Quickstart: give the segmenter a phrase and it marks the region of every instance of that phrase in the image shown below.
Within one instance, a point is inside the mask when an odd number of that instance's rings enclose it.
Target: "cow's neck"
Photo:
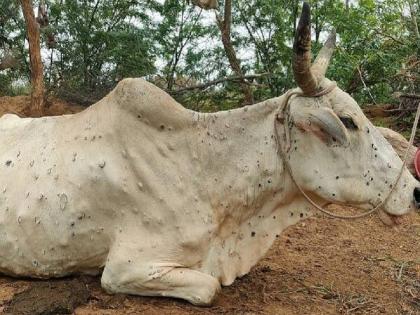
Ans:
[[[195,154],[201,163],[200,178],[204,178],[201,189],[202,199],[210,201],[213,224],[216,228],[212,240],[212,245],[202,268],[221,278],[224,284],[229,284],[238,276],[245,274],[266,252],[282,230],[308,216],[310,211],[308,204],[298,193],[278,154],[274,124],[275,116],[283,99],[279,97],[247,108],[226,112],[211,114],[201,114],[196,117],[196,131],[199,136]]]
[[[214,210],[216,219],[222,221],[229,217],[241,223],[245,222],[252,217],[269,215],[283,205],[290,204],[297,194],[295,187],[291,182],[289,174],[285,172],[283,162],[277,152],[277,146],[274,125],[275,116],[284,98],[279,97],[251,106],[230,111],[211,114],[196,114],[195,119],[199,142],[197,146],[197,155],[201,163],[201,173],[206,180],[203,187],[202,193],[207,195]]]

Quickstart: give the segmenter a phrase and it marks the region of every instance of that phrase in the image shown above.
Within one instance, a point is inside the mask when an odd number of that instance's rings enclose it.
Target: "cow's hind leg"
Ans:
[[[101,281],[102,287],[107,291],[111,293],[120,293],[147,296],[164,296],[184,299],[195,305],[207,306],[212,304],[216,296],[220,289],[220,284],[218,280],[210,275],[174,264],[166,263],[162,264],[158,263],[148,263],[134,262],[129,260],[125,261],[118,260],[118,262],[110,260],[106,264]]]

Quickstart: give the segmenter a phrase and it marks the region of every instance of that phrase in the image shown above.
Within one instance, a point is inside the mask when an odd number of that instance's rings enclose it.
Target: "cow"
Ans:
[[[42,278],[62,277],[72,274],[101,275],[101,285],[107,292],[149,296],[165,296],[184,299],[196,305],[211,305],[222,285],[229,286],[236,278],[247,274],[265,253],[282,230],[308,217],[313,212],[313,206],[299,190],[298,186],[320,205],[330,203],[345,204],[368,210],[383,201],[382,211],[391,218],[403,215],[420,205],[420,186],[406,168],[392,192],[389,185],[394,185],[403,163],[390,145],[368,120],[354,100],[324,76],[334,45],[334,35],[329,39],[312,66],[310,48],[310,8],[304,4],[295,41],[293,66],[295,79],[299,87],[284,95],[251,106],[215,113],[199,113],[185,109],[161,89],[141,79],[125,79],[107,96],[81,113],[56,117],[22,118],[9,114],[0,118],[0,272],[12,276]]]

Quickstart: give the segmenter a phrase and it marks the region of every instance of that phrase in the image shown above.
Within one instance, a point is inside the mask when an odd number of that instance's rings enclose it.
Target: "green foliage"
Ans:
[[[214,12],[203,11],[184,0],[46,0],[50,25],[42,30],[43,56],[45,68],[45,78],[49,91],[87,103],[96,100],[105,94],[123,77],[145,77],[166,90],[172,91],[233,75],[223,47]],[[362,0],[349,2],[341,0],[312,0],[313,50],[315,56],[330,30],[334,27],[339,35],[338,46],[327,75],[355,97],[361,104],[393,102],[393,92],[419,93],[419,58],[420,42],[418,26],[420,19],[419,1],[413,0]],[[292,45],[301,5],[301,0],[233,0],[232,41],[245,74],[262,73],[268,74],[251,82],[255,100],[259,101],[276,96],[295,86],[291,69]],[[26,86],[29,76],[28,55],[23,18],[17,1],[0,0],[0,59],[8,52],[20,59],[18,67],[0,72],[0,94],[15,94],[17,87]],[[243,99],[242,91],[238,82],[225,81],[213,86],[176,94],[177,99],[188,107],[203,111],[227,109],[240,106]],[[218,15],[223,15],[224,0],[220,0]],[[48,45],[52,35],[55,45]]]
[[[28,50],[25,46],[25,40],[26,36],[25,31],[25,26],[23,18],[20,14],[20,9],[17,1],[4,0],[0,0],[0,61],[8,55],[15,56],[19,61],[17,66],[13,69],[8,69],[0,72],[0,95],[15,95],[23,90],[19,88],[25,85],[29,79]]]
[[[214,27],[206,27],[202,22],[202,10],[198,9],[190,5],[188,0],[168,0],[161,4],[155,4],[154,8],[159,15],[159,21],[155,23],[155,32],[156,54],[163,64],[159,74],[163,80],[160,85],[165,89],[172,90],[179,80],[186,78],[190,80],[197,80],[204,77],[201,73],[207,71],[202,67],[204,54],[202,49],[196,49],[199,45],[199,41],[207,37],[214,35]]]
[[[50,61],[46,70],[48,80],[52,88],[60,87],[61,91],[91,94],[99,96],[104,94],[120,80],[125,77],[145,76],[154,72],[154,58],[150,53],[152,41],[148,36],[148,16],[144,14],[144,6],[136,1],[110,1],[98,0],[92,1],[68,0],[66,1],[51,1],[50,14],[51,27],[54,31],[57,44],[50,55]]]

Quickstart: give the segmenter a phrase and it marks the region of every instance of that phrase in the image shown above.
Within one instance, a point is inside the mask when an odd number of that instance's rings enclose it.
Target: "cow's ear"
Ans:
[[[304,131],[311,132],[326,143],[338,143],[346,147],[349,143],[349,137],[346,128],[331,108],[302,108],[294,118],[297,127]]]

